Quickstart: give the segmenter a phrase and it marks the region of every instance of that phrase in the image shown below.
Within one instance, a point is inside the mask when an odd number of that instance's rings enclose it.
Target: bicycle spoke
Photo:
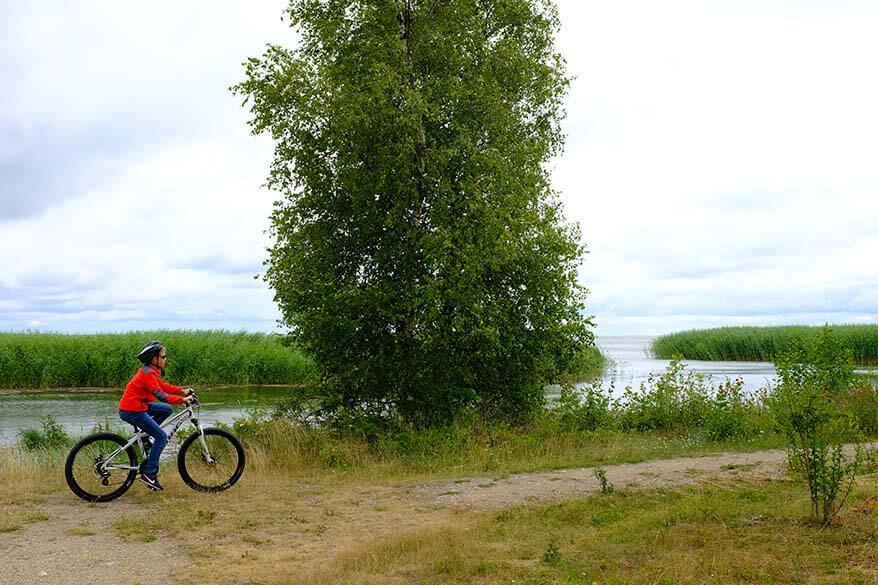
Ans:
[[[126,451],[119,451],[121,438],[110,435],[99,435],[85,440],[75,448],[67,464],[67,481],[79,496],[91,501],[103,501],[116,497],[127,489],[133,479],[135,459]],[[106,460],[112,453],[116,453],[112,461]]]
[[[236,469],[238,462],[237,454],[233,446],[222,437],[208,435],[204,437],[207,444],[208,453],[206,453],[200,441],[196,440],[186,455],[186,467],[194,481],[206,487],[217,487],[228,481]]]
[[[237,441],[226,432],[216,429],[207,429],[202,437],[194,436],[185,443],[180,455],[181,475],[186,483],[195,489],[206,491],[220,491],[229,487],[240,477],[244,464],[243,451]]]

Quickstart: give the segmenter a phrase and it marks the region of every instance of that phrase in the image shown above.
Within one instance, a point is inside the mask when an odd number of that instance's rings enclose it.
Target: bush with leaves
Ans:
[[[686,366],[679,360],[672,360],[665,371],[657,376],[650,372],[646,381],[636,390],[629,386],[625,389],[617,406],[620,414],[621,426],[627,430],[676,430],[700,428],[703,422],[711,388],[708,376],[685,370]]]
[[[845,398],[850,395],[855,380],[852,356],[833,335],[830,327],[825,327],[814,343],[808,345],[798,344],[791,347],[780,356],[776,363],[778,382],[769,398],[769,404],[780,428],[787,438],[789,467],[806,482],[810,492],[811,516],[828,525],[843,505],[852,488],[856,470],[861,460],[862,452],[858,447],[852,459],[845,455],[844,444],[858,438],[856,420],[850,411],[844,408]]]
[[[750,438],[773,431],[773,421],[770,414],[766,408],[761,393],[755,396],[748,395],[743,391],[744,382],[742,378],[731,380],[727,379],[718,386],[704,402],[702,429],[708,439],[717,441],[721,440]]]
[[[612,411],[624,430],[644,431],[648,430],[679,431],[703,433],[708,440],[746,439],[772,431],[773,423],[762,398],[745,394],[742,379],[726,380],[715,387],[710,376],[692,372],[679,359],[672,360],[664,372],[658,375],[651,373],[638,389],[626,387],[621,397],[612,403]]]
[[[28,451],[59,449],[67,446],[72,443],[72,439],[51,413],[45,413],[40,418],[40,429],[32,428],[25,429],[19,432],[20,444]]]
[[[611,410],[611,391],[603,390],[599,380],[577,388],[571,384],[562,384],[560,394],[548,412],[557,422],[560,428],[565,431],[592,431],[601,428],[607,428],[613,426],[613,416]]]

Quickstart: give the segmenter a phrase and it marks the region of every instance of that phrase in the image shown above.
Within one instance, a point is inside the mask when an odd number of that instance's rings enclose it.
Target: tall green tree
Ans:
[[[253,133],[271,133],[276,147],[267,185],[283,194],[272,216],[272,241],[266,274],[286,324],[321,370],[327,407],[380,417],[397,416],[423,426],[448,421],[463,408],[475,407],[492,416],[515,418],[542,404],[542,385],[574,366],[577,355],[593,341],[590,319],[582,315],[585,291],[576,281],[576,271],[583,254],[577,226],[566,223],[550,183],[547,163],[562,150],[560,123],[568,80],[552,39],[559,21],[550,0],[291,0],[287,11],[298,42],[293,50],[270,44],[263,56],[246,61],[246,80],[233,88],[251,109]]]

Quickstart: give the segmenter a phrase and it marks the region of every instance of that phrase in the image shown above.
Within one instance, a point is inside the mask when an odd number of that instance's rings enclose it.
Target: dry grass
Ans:
[[[39,509],[46,494],[59,488],[57,460],[58,453],[44,454],[36,457],[31,454],[24,453],[16,447],[2,447],[0,451],[0,533],[16,531],[33,522],[43,521],[49,518]]]
[[[838,525],[827,529],[805,523],[808,507],[807,490],[789,482],[717,484],[709,481],[696,488],[634,492],[624,490],[562,504],[519,507],[500,512],[478,513],[433,505],[406,494],[415,480],[426,476],[422,467],[407,475],[400,460],[381,461],[352,446],[362,468],[331,468],[297,448],[284,453],[248,444],[248,468],[234,489],[218,494],[197,493],[185,486],[171,467],[161,472],[166,491],[156,494],[136,485],[123,499],[138,505],[140,514],[120,516],[107,530],[136,547],[142,542],[171,538],[182,542],[193,563],[178,577],[189,584],[258,583],[273,585],[349,583],[364,584],[539,583],[721,583],[733,582],[822,583],[865,583],[878,581],[878,517],[872,496],[878,491],[876,476],[863,476]],[[30,522],[51,519],[43,511],[43,499],[52,491],[67,494],[58,460],[49,455],[34,458],[7,448],[0,458],[0,529],[16,530]],[[602,460],[625,460],[624,443],[602,443]],[[443,468],[439,476],[465,476],[463,469]],[[91,528],[85,527],[68,536],[86,536]],[[100,506],[112,512],[114,504]]]

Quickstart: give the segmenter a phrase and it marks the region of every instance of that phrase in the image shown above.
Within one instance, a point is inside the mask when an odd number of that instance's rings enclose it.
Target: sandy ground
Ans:
[[[583,497],[601,491],[594,467],[494,477],[472,477],[456,480],[376,486],[326,494],[313,493],[301,498],[302,511],[332,508],[340,513],[320,516],[318,530],[311,520],[286,523],[280,534],[276,525],[267,539],[304,570],[319,564],[351,544],[380,538],[381,534],[441,521],[442,516],[462,509],[478,511]],[[186,583],[187,568],[191,563],[182,543],[164,538],[151,542],[134,542],[119,537],[112,526],[120,518],[137,518],[144,508],[123,498],[108,505],[87,504],[66,493],[51,494],[37,507],[48,519],[28,524],[17,531],[0,534],[0,584],[127,585],[154,583]],[[663,460],[603,467],[607,479],[617,489],[636,489],[686,485],[707,481],[726,481],[732,478],[771,479],[785,474],[785,452],[778,450]],[[240,583],[248,583],[246,558],[241,565]]]

